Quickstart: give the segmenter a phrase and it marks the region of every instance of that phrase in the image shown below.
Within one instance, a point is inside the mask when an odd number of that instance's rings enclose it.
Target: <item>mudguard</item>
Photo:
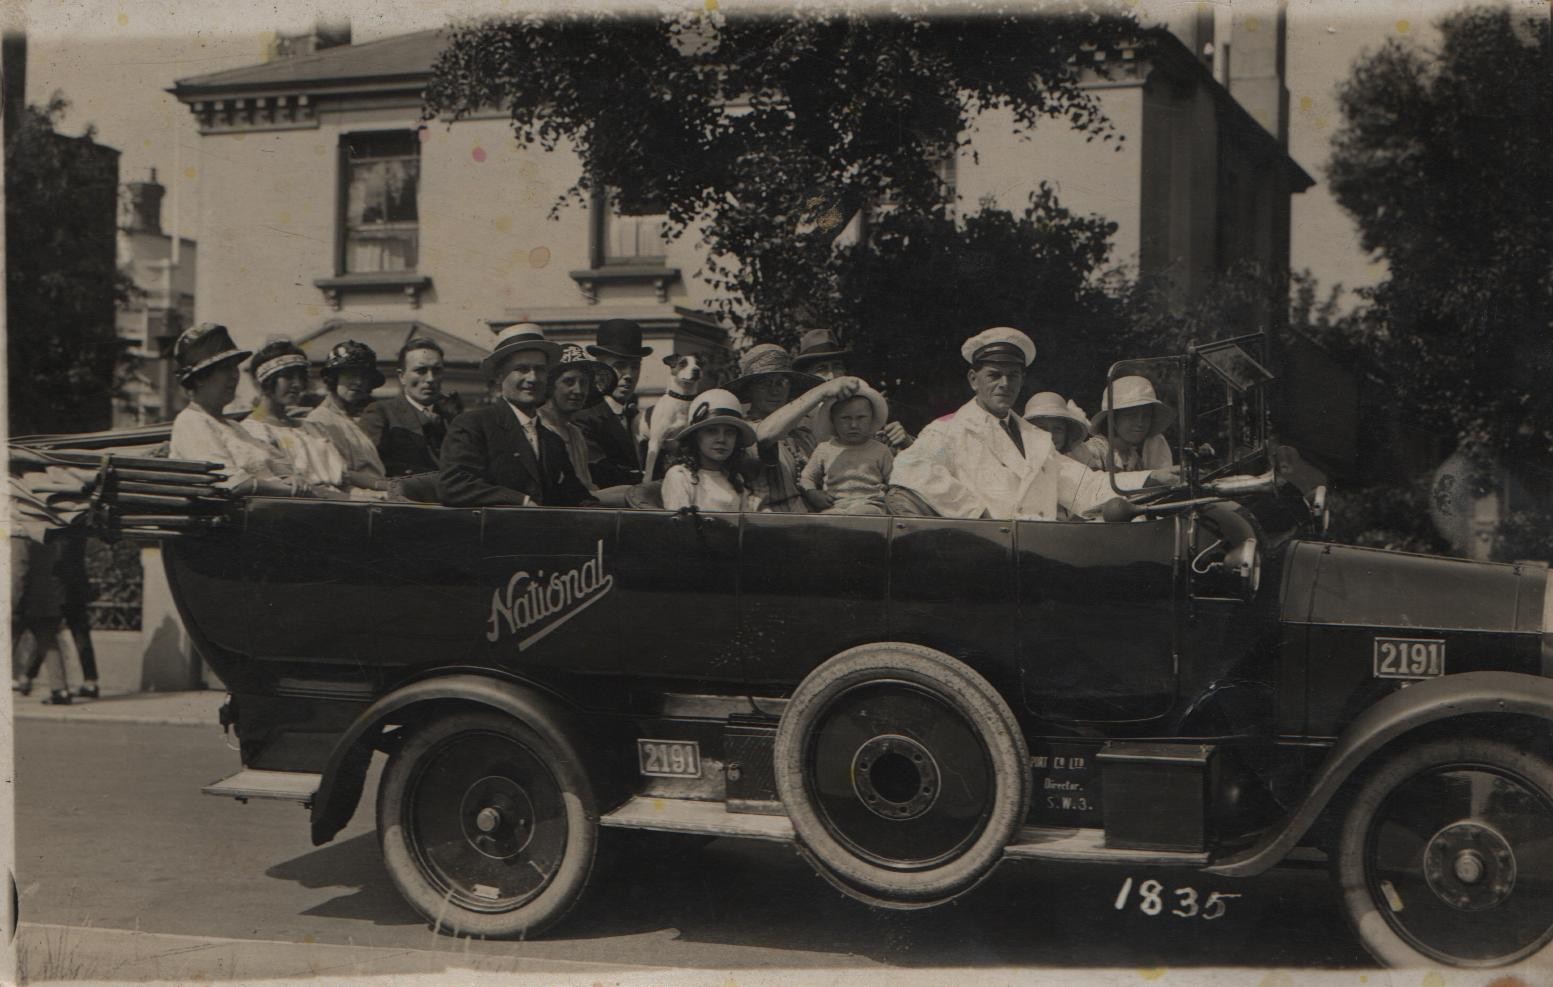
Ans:
[[[438,676],[418,681],[379,698],[352,723],[334,748],[325,767],[311,807],[311,837],[315,847],[328,842],[350,821],[362,793],[368,768],[382,724],[396,712],[416,704],[432,701],[460,701],[485,706],[513,717],[542,732],[565,731],[573,743],[586,734],[577,728],[574,717],[555,701],[533,687],[478,674],[464,673]]]
[[[1421,681],[1382,699],[1356,718],[1338,739],[1317,772],[1302,804],[1280,827],[1270,831],[1251,847],[1203,869],[1207,872],[1229,876],[1257,875],[1280,862],[1312,825],[1346,781],[1365,761],[1387,744],[1423,726],[1460,716],[1482,714],[1529,716],[1547,721],[1553,737],[1553,680],[1511,672],[1471,672]]]

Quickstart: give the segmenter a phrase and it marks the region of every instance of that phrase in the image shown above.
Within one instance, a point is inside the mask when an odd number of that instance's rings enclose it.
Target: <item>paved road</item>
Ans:
[[[1244,882],[1186,872],[1007,864],[979,890],[951,906],[920,912],[874,911],[834,892],[785,846],[728,840],[630,862],[602,876],[575,917],[542,942],[462,943],[437,936],[400,900],[380,864],[369,812],[361,812],[333,845],[311,847],[304,809],[285,803],[240,803],[201,795],[200,786],[235,771],[238,763],[215,727],[23,719],[17,725],[17,870],[31,953],[71,954],[79,976],[147,976],[145,959],[122,966],[130,940],[79,930],[135,930],[160,937],[155,969],[166,975],[177,956],[204,955],[200,972],[210,976],[282,976],[339,963],[362,972],[486,969],[578,974],[636,966],[748,971],[954,967],[977,968],[1268,966],[1354,967],[1368,962],[1337,914],[1323,871],[1291,869]],[[1189,896],[1170,896],[1157,918],[1140,912],[1138,887],[1148,879],[1196,890],[1199,916],[1179,919],[1169,912]],[[1202,906],[1212,891],[1236,894],[1216,920],[1203,919]],[[1128,877],[1134,887],[1125,910],[1113,906]],[[198,947],[222,942],[219,963]]]

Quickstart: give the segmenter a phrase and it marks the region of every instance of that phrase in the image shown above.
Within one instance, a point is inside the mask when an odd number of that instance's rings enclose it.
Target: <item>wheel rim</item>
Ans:
[[[903,871],[928,869],[955,857],[976,841],[988,822],[997,785],[990,754],[973,724],[934,692],[906,681],[874,681],[840,693],[816,720],[805,753],[807,786],[812,803],[828,834],[860,858],[880,866]]]
[[[422,873],[448,902],[473,911],[500,913],[518,908],[543,892],[562,863],[567,845],[567,816],[562,791],[548,768],[531,750],[510,736],[490,731],[472,731],[451,736],[425,752],[408,784],[404,822],[408,844]]]
[[[1553,802],[1533,783],[1515,773],[1493,766],[1449,765],[1429,770],[1404,781],[1383,800],[1371,822],[1366,845],[1366,874],[1372,899],[1393,931],[1416,950],[1443,963],[1489,965],[1510,962],[1533,953],[1553,937]]]

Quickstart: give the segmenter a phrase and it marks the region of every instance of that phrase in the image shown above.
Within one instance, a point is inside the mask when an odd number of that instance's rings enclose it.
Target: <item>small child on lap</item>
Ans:
[[[799,489],[812,512],[833,514],[886,515],[885,490],[890,477],[894,455],[890,448],[875,437],[887,420],[888,409],[883,397],[865,383],[856,395],[836,402],[815,416],[815,434],[821,441],[800,474]]]

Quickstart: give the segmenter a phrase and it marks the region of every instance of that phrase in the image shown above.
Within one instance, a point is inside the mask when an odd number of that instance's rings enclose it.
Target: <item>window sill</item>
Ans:
[[[611,264],[606,266],[568,272],[570,277],[577,282],[589,304],[597,304],[600,285],[609,284],[652,284],[660,304],[668,301],[668,287],[681,279],[680,269],[668,267],[660,263],[644,263],[639,264]]]
[[[387,290],[401,290],[414,308],[420,308],[420,294],[431,286],[431,277],[413,272],[358,273],[315,279],[314,285],[321,290],[333,309],[340,310],[344,295],[354,292],[381,292]]]

